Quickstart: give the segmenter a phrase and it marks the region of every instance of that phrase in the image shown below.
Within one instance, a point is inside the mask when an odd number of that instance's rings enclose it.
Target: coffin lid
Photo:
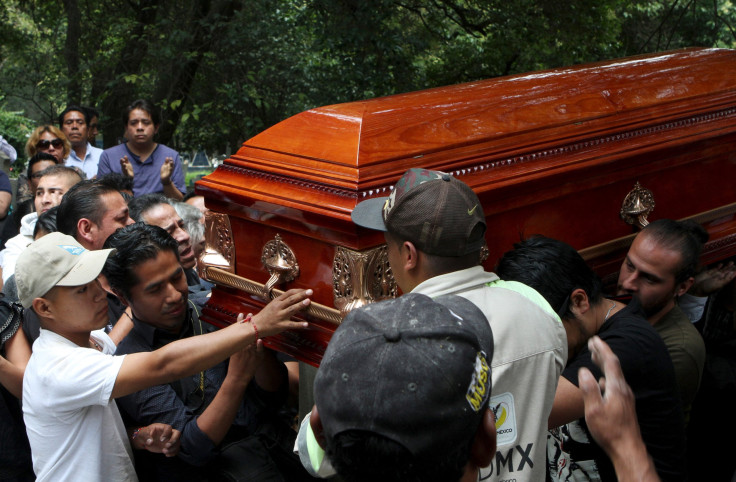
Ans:
[[[299,275],[282,288],[314,288],[313,303],[340,310],[346,303],[386,295],[386,267],[359,260],[378,259],[373,248],[385,243],[382,233],[355,226],[349,214],[365,198],[386,195],[407,168],[420,167],[450,172],[471,186],[479,196],[489,228],[485,238],[490,256],[486,268],[521,238],[538,233],[568,242],[603,276],[616,274],[635,230],[620,217],[624,201],[639,185],[647,190],[641,197],[657,206],[650,219],[694,217],[712,234],[702,262],[721,260],[736,253],[736,208],[732,186],[736,171],[736,51],[719,49],[688,49],[526,74],[312,109],[287,119],[246,141],[237,153],[196,185],[223,224],[209,223],[216,253],[230,253],[231,268],[241,281],[217,285],[202,317],[210,322],[233,323],[238,312],[260,309],[259,289],[248,291],[243,286],[263,286],[269,278],[263,257],[267,244],[282,239],[299,261]],[[270,338],[269,343],[313,364],[319,362],[333,328],[317,320],[309,331],[298,334],[289,332]],[[356,287],[353,281],[378,274],[380,279]]]
[[[736,98],[736,52],[731,50],[694,48],[512,76],[312,109],[289,118],[248,140],[227,163],[342,189],[357,201],[367,196],[384,192],[409,167],[446,168],[457,174],[473,173],[479,169],[524,163],[523,152],[545,154],[545,149],[587,138],[600,138],[608,133],[633,130],[638,124],[652,126],[660,118],[670,121],[678,115],[688,116],[700,109],[712,109]],[[492,177],[482,176],[488,182],[502,182],[505,174],[501,168]],[[472,179],[462,179],[478,190]],[[518,177],[520,170],[516,169],[511,174]]]

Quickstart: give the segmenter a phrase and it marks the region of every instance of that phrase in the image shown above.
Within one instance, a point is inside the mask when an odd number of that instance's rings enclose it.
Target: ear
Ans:
[[[32,302],[32,307],[38,316],[42,318],[53,318],[53,310],[51,304],[47,299],[38,297],[40,298],[35,298]]]
[[[93,244],[94,237],[94,233],[98,227],[92,221],[86,218],[82,218],[78,220],[77,227],[77,232],[79,236],[83,239],[89,244]]]
[[[590,301],[586,292],[583,289],[579,288],[573,291],[570,296],[570,309],[575,316],[579,317],[589,311],[591,306]]]
[[[492,410],[487,408],[477,429],[471,447],[469,461],[477,467],[485,467],[489,466],[495,457],[496,453],[496,433],[495,418]]]
[[[693,284],[695,280],[694,277],[689,277],[688,279],[682,282],[676,286],[675,295],[677,297],[679,297],[685,294],[690,288]]]
[[[113,293],[120,301],[123,305],[127,307],[130,306],[130,305],[128,301],[120,290],[113,288],[111,288],[111,289]]]
[[[324,432],[323,428],[316,405],[313,405],[310,417],[309,423],[315,438],[319,445],[323,450],[326,450],[326,444],[324,436]]]
[[[405,271],[409,271],[416,268],[419,264],[418,259],[418,252],[416,248],[411,241],[404,241],[400,248],[400,252]]]

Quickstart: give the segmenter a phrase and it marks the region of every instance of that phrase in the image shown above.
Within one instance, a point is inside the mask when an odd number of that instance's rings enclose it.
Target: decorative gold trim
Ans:
[[[241,290],[251,295],[255,296],[262,297],[264,293],[265,285],[261,283],[247,279],[224,270],[211,266],[208,270],[209,279],[217,284]],[[335,309],[312,301],[305,311],[311,317],[337,325],[341,323],[342,317],[339,311]],[[271,293],[275,298],[285,292],[274,288]]]
[[[344,317],[351,310],[370,303],[396,297],[399,292],[388,262],[386,244],[363,252],[351,250],[338,245],[333,263],[333,287],[334,303]]]
[[[276,234],[275,238],[265,244],[262,250],[261,262],[271,276],[264,286],[263,296],[267,299],[273,299],[272,291],[275,286],[286,282],[293,281],[299,274],[299,266],[293,251],[290,247],[283,242],[279,234]]]
[[[640,230],[649,223],[647,219],[648,215],[655,209],[655,203],[653,195],[651,191],[642,187],[638,181],[637,181],[633,189],[628,193],[623,202],[620,212],[620,217],[628,224],[639,227]]]
[[[231,272],[235,271],[234,267],[235,263],[235,247],[232,236],[231,224],[228,215],[209,211],[205,216],[205,250],[200,259],[199,268],[199,276],[208,280],[208,272],[210,268],[217,268]]]

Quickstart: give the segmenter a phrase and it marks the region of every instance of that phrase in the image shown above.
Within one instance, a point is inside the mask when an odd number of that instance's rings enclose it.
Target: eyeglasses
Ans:
[[[62,147],[63,146],[63,142],[61,139],[57,138],[51,141],[47,140],[41,140],[35,145],[39,149],[47,149],[51,146],[52,146],[57,149]]]

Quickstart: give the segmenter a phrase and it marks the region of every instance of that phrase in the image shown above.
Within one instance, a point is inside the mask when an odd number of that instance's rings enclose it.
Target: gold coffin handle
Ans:
[[[650,190],[643,187],[637,181],[633,189],[628,193],[623,202],[620,212],[620,217],[628,224],[642,229],[649,224],[647,217],[655,209],[655,203],[653,194]]]
[[[266,285],[234,274],[219,268],[213,267],[208,267],[208,276],[209,280],[221,285],[241,290],[251,295],[262,297],[266,291]],[[339,310],[315,302],[311,302],[304,312],[317,319],[337,325],[341,324],[342,318]],[[269,293],[274,297],[279,296],[285,292],[277,289],[272,289]],[[271,298],[266,298],[267,302]]]
[[[275,298],[273,293],[274,287],[279,284],[292,281],[298,277],[299,273],[299,266],[294,253],[289,246],[284,243],[278,233],[274,239],[266,243],[262,250],[261,262],[271,276],[264,286],[262,296],[268,300]]]

